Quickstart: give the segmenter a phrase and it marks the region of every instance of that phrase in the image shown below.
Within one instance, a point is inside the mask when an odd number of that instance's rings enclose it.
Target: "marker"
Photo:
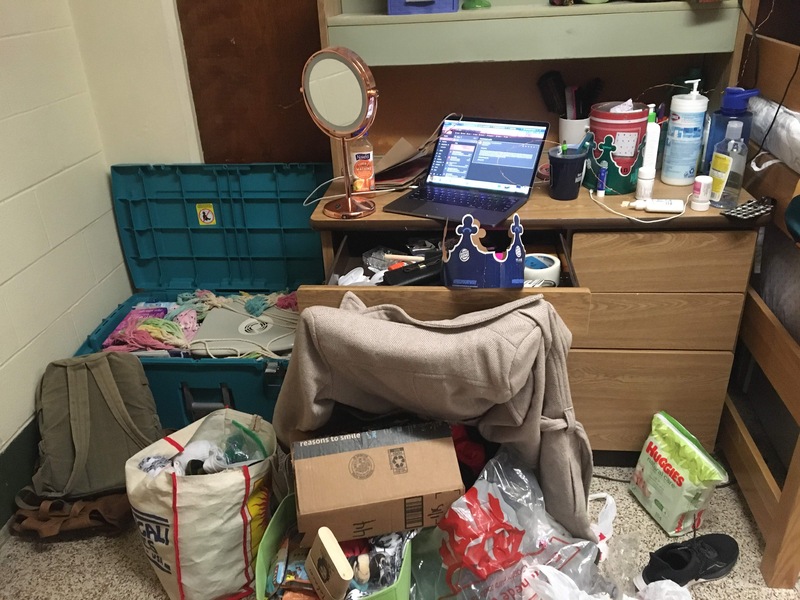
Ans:
[[[598,197],[601,198],[605,196],[606,183],[608,164],[606,161],[601,161],[599,164],[599,171],[597,177],[597,181],[596,192]]]
[[[564,156],[565,155],[567,154],[568,146],[565,140],[562,143],[561,148],[561,152]]]

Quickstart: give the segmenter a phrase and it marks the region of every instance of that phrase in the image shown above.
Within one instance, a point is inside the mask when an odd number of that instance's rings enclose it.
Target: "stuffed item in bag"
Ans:
[[[635,468],[629,489],[642,505],[670,536],[678,536],[700,528],[704,511],[716,486],[727,481],[727,473],[705,450],[696,438],[663,410],[653,417],[651,430]]]

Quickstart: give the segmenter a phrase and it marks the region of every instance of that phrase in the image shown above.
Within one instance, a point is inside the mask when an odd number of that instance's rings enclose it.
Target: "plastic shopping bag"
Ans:
[[[269,494],[267,485],[272,462],[262,459],[275,453],[276,438],[271,424],[260,417],[224,408],[145,448],[126,462],[126,482],[129,499],[146,555],[171,600],[206,600],[252,593],[256,552],[269,518]],[[188,475],[180,460],[174,460],[190,442],[209,445],[209,449],[192,458],[200,461],[209,455],[221,470],[207,474]],[[214,432],[211,440],[198,440],[198,432],[206,438],[208,430]],[[227,459],[228,467],[219,464]]]
[[[445,597],[469,600],[536,598],[533,587],[540,565],[548,565],[560,571],[582,591],[588,593],[600,593],[614,589],[599,574],[595,565],[598,549],[594,542],[572,538],[546,511],[541,490],[532,470],[523,468],[510,451],[502,449],[488,463],[473,487],[452,504],[436,528],[422,531],[414,540],[414,597],[420,600]]]

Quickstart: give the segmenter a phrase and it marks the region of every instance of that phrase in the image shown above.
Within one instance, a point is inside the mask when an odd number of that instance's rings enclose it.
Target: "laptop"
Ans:
[[[460,221],[465,214],[472,214],[483,226],[491,227],[499,225],[527,201],[533,185],[549,126],[548,122],[517,121],[482,118],[444,119],[433,154],[427,178],[419,188],[387,204],[383,209],[388,212],[453,221]]]
[[[286,311],[273,307],[268,308],[261,316],[257,318],[220,307],[212,309],[207,313],[189,347],[192,355],[203,357],[231,357],[242,356],[252,352],[262,352],[266,349],[272,352],[279,353],[291,350],[293,346],[295,329],[293,315],[285,316]]]

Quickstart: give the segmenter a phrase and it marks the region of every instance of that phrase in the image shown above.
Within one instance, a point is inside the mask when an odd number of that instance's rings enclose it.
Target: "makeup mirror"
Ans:
[[[329,47],[318,51],[309,58],[303,69],[301,91],[307,108],[313,120],[328,136],[340,140],[345,191],[344,197],[332,200],[324,205],[323,212],[329,217],[346,219],[363,217],[375,212],[375,202],[358,198],[352,190],[352,181],[349,168],[347,143],[364,135],[375,120],[378,94],[371,71],[359,56],[349,49],[341,47]]]

